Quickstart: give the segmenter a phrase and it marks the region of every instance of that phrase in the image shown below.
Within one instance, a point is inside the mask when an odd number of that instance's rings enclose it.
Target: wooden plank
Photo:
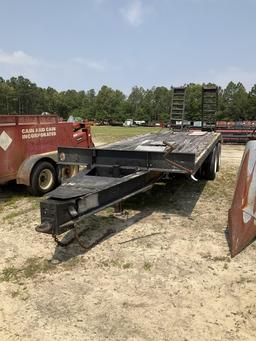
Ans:
[[[191,153],[195,154],[197,159],[206,150],[219,138],[219,134],[212,132],[200,132],[200,134],[197,132],[173,132],[170,131],[156,134],[155,133],[143,135],[138,136],[130,138],[107,145],[101,146],[100,149],[117,150],[147,150],[147,145],[149,150],[153,151],[155,146],[156,151],[161,149],[161,146],[165,146],[163,142],[166,141],[171,144],[175,145],[173,152],[178,153]]]

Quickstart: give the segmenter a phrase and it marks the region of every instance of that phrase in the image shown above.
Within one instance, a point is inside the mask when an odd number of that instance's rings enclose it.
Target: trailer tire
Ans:
[[[214,149],[207,158],[204,163],[202,167],[202,171],[204,179],[209,180],[214,180],[216,176],[218,165],[218,159],[219,154],[218,151],[218,147],[215,147]]]
[[[68,179],[78,174],[79,170],[79,166],[75,165],[66,165],[61,168],[61,171],[59,175],[59,179],[60,183],[67,180]]]
[[[56,186],[58,182],[57,177],[57,173],[55,168],[54,165],[49,162],[45,161],[43,161],[36,164],[32,172],[30,185],[28,188],[29,191],[32,195],[39,196],[43,195],[48,192],[54,189]]]
[[[217,162],[218,160],[217,165],[217,171],[218,173],[221,167],[221,143],[218,143],[217,148],[217,154],[218,152],[217,158]]]

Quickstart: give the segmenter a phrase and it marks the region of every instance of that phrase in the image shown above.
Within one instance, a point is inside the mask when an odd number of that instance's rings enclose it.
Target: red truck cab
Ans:
[[[57,147],[74,147],[87,148],[93,146],[91,135],[90,127],[86,122],[78,123],[69,123],[61,121],[58,116],[20,115],[0,115],[0,185],[4,184],[11,180],[16,180],[17,184],[25,184],[33,195],[41,195],[53,189],[58,184],[57,159]]]

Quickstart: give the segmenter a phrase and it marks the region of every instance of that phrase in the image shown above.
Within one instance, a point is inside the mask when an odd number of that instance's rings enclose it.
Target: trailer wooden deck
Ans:
[[[156,152],[165,152],[166,148],[165,141],[169,144],[173,145],[173,153],[191,154],[195,154],[196,160],[215,143],[220,140],[220,134],[213,132],[202,131],[184,132],[176,132],[169,131],[165,132],[157,133],[152,133],[138,136],[130,138],[113,143],[105,145],[99,147],[99,149],[112,150],[133,151]]]
[[[126,167],[135,169],[160,171],[172,173],[188,173],[192,174],[197,171],[210,153],[214,149],[215,145],[221,142],[221,135],[214,132],[199,131],[191,132],[176,132],[166,131],[168,132],[155,133],[137,136],[113,143],[94,148],[85,149],[75,148],[59,148],[59,155],[65,157],[58,160],[60,165],[70,164],[94,165],[102,165],[109,166],[118,165],[121,167]]]

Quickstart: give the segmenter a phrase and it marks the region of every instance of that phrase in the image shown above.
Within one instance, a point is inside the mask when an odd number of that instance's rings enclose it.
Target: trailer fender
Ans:
[[[20,167],[19,167],[16,179],[17,184],[23,184],[29,186],[30,186],[31,178],[31,173],[35,165],[40,161],[49,161],[54,164],[56,164],[57,160],[57,152],[55,151],[50,153],[45,153],[33,155],[28,158],[24,160]]]

